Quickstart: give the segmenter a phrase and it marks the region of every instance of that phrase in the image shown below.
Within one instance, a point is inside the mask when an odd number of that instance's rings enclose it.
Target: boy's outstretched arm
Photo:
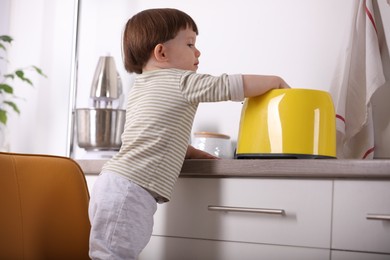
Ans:
[[[272,89],[290,88],[290,86],[281,78],[277,76],[259,75],[242,75],[243,82],[244,88],[244,96],[247,97],[252,97],[264,94],[266,92]]]

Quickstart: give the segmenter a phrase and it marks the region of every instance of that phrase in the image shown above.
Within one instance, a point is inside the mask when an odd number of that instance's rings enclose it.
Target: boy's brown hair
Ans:
[[[164,8],[162,9],[150,9],[142,11],[129,19],[125,27],[123,37],[123,50],[125,69],[129,72],[134,72],[138,74],[142,74],[142,69],[148,60],[152,52],[157,44],[163,43],[174,38],[181,29],[191,28],[198,35],[198,30],[195,22],[190,16],[180,10],[168,8]]]

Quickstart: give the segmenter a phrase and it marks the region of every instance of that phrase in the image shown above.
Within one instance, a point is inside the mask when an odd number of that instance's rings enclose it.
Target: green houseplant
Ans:
[[[21,98],[14,94],[15,87],[21,85],[27,85],[34,86],[28,75],[31,75],[31,73],[40,75],[46,77],[42,70],[36,66],[32,65],[27,67],[21,68],[8,73],[1,71],[9,61],[7,58],[7,49],[11,44],[13,40],[11,36],[5,35],[0,35],[0,61],[2,66],[0,68],[0,151],[9,151],[9,146],[7,142],[6,132],[7,123],[10,112],[20,114],[20,110],[16,101]]]
[[[41,69],[36,66],[32,65],[24,68],[17,69],[9,73],[4,73],[0,70],[0,125],[7,126],[8,114],[12,111],[18,114],[20,113],[19,107],[15,101],[20,98],[14,94],[15,84],[22,83],[28,85],[33,86],[33,82],[26,76],[29,70],[46,78],[46,76]],[[6,57],[7,51],[7,47],[11,44],[13,40],[11,36],[5,35],[0,35],[0,62],[5,63],[9,62]]]

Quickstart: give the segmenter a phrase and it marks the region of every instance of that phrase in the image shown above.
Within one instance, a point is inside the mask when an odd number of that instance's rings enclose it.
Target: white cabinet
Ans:
[[[201,160],[187,160],[183,166],[181,176],[178,180],[171,202],[159,206],[155,216],[155,224],[152,239],[141,255],[141,260],[210,259],[214,260],[239,259],[313,259],[352,260],[369,259],[375,260],[390,259],[390,220],[386,220],[390,215],[390,160]],[[104,162],[95,160],[91,163],[78,160],[86,173],[99,173]],[[246,212],[232,212],[236,209],[271,210],[275,213],[285,212],[283,214],[266,214]],[[210,211],[208,206],[218,206],[219,211]],[[371,219],[376,217],[384,219]]]
[[[183,238],[170,237],[152,236],[151,240],[140,256],[139,260],[219,260],[255,260],[259,259],[274,260],[286,259],[291,260],[329,260],[330,256],[330,251],[325,249],[308,248],[284,246],[249,243],[243,243],[212,240],[206,240]]]
[[[343,251],[332,250],[331,255],[331,260],[388,260],[390,259],[390,255],[388,254],[368,253],[361,252]]]
[[[343,260],[374,259],[379,260],[390,259],[390,220],[386,220],[390,215],[390,180],[334,179],[242,178],[179,178],[171,203],[160,205],[155,217],[155,224],[152,239],[141,255],[140,260],[152,260],[199,259],[205,260],[266,259],[322,259]],[[255,212],[234,212],[238,209],[254,211],[269,210],[274,214],[267,214]],[[210,206],[216,206],[217,211],[210,210]]]
[[[332,193],[332,180],[326,180],[234,178],[179,178],[171,202],[159,206],[156,214],[152,241],[161,240],[165,247],[156,251],[169,253],[169,258],[157,258],[161,259],[180,259],[175,257],[182,250],[203,256],[195,259],[227,259],[224,254],[230,250],[238,252],[250,250],[246,252],[264,252],[268,259],[276,259],[281,258],[294,255],[297,259],[313,259],[308,256],[314,252],[317,260],[321,254],[325,259],[329,259],[330,250]],[[237,209],[262,210],[266,209],[279,214],[270,214],[232,211],[228,208]],[[144,257],[148,254],[152,248],[156,249],[151,242],[145,250]],[[174,239],[176,246],[168,246],[171,239]],[[210,210],[209,206],[217,206],[218,211]],[[307,258],[300,254],[307,254]]]
[[[375,181],[365,180],[335,180],[334,185],[333,228],[332,229],[332,249],[359,251],[382,253],[390,254],[390,181],[379,180]],[[386,257],[390,258],[390,255]]]

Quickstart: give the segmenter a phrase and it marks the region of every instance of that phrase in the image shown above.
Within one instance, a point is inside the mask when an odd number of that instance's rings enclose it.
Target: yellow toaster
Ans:
[[[336,138],[335,115],[334,106],[330,94],[324,91],[307,89],[276,89],[267,92],[260,96],[246,99],[242,109],[235,158],[240,159],[273,158],[336,158]]]

